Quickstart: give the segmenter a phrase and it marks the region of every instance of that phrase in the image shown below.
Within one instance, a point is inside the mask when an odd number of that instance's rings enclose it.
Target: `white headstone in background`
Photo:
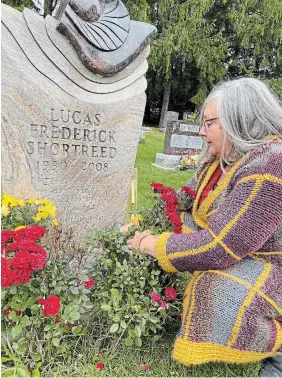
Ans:
[[[173,134],[171,137],[171,141],[170,146],[174,148],[183,148],[198,149],[202,149],[203,141],[201,137],[195,136],[190,136]]]

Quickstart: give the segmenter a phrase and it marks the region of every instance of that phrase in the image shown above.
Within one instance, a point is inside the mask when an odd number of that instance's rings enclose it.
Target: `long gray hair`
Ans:
[[[282,137],[282,107],[278,98],[264,82],[254,78],[240,78],[233,80],[221,83],[214,87],[204,102],[200,116],[200,124],[203,124],[203,116],[204,110],[208,102],[214,99],[217,99],[218,114],[222,127],[224,136],[223,143],[223,148],[220,158],[221,164],[232,164],[251,150],[263,145],[265,141],[264,137],[268,135],[274,137],[278,136]],[[208,153],[208,148],[205,144],[201,156],[203,161],[213,161],[215,158]],[[232,148],[226,148],[226,140],[231,140]]]

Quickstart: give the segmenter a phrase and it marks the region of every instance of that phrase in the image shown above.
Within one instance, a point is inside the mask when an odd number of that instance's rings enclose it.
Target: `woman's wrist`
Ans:
[[[141,253],[145,253],[151,255],[152,257],[156,257],[156,253],[155,248],[158,236],[159,235],[146,235],[140,240],[139,245],[139,249]]]

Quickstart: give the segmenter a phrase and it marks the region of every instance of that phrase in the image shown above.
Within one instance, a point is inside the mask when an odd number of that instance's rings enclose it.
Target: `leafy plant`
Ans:
[[[162,332],[171,322],[175,323],[176,318],[180,316],[180,310],[183,285],[178,275],[168,275],[163,272],[155,260],[148,256],[129,250],[126,245],[126,237],[113,230],[93,230],[89,237],[89,242],[99,250],[97,264],[93,272],[96,282],[96,288],[93,294],[95,306],[99,306],[106,316],[111,333],[124,341],[125,345],[130,346],[134,344],[140,347],[146,337],[150,336],[150,341],[154,342],[158,340]]]

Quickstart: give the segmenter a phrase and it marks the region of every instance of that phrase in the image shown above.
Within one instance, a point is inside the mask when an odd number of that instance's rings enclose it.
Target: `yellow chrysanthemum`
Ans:
[[[17,227],[16,226],[15,231],[16,231],[20,229],[26,228],[26,226],[22,225],[21,225]]]
[[[4,205],[2,206],[1,207],[1,213],[4,217],[8,216],[10,212],[10,208],[8,206]]]
[[[27,202],[29,203],[27,204],[34,204],[35,203],[36,205],[37,200],[33,198],[29,198]]]
[[[2,197],[2,205],[5,206],[10,206],[11,208],[17,206],[25,206],[25,202],[22,200],[18,198],[7,195],[9,194],[4,194]]]

